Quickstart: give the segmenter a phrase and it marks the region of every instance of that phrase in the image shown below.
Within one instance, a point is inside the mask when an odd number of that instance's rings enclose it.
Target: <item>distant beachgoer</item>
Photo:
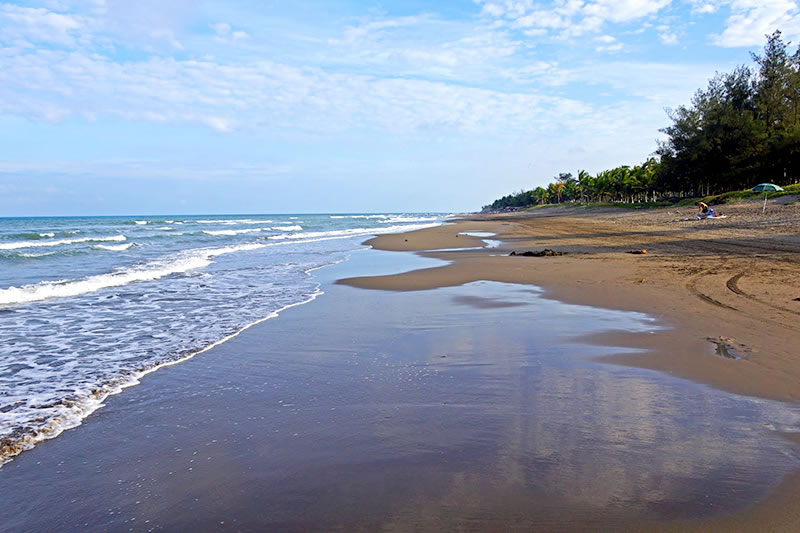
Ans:
[[[713,217],[715,214],[713,209],[703,202],[699,202],[695,205],[697,205],[699,209],[698,218]]]

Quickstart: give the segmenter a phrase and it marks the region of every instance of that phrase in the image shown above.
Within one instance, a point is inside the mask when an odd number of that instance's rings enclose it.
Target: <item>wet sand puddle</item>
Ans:
[[[605,364],[596,357],[624,349],[591,346],[564,340],[603,330],[655,331],[659,326],[645,315],[564,304],[543,298],[533,287],[479,281],[462,287],[398,294],[325,285],[326,296],[248,331],[190,362],[147,377],[142,385],[113,399],[81,427],[20,456],[0,471],[0,522],[10,528],[129,529],[213,527],[248,530],[410,529],[605,528],[731,513],[759,500],[800,464],[797,447],[777,432],[800,428],[800,412],[795,406],[731,395],[655,372]]]

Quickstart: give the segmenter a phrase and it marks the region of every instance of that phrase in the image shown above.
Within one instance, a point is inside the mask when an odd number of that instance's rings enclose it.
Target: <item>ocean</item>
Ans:
[[[81,423],[84,418],[101,406],[106,397],[134,384],[147,372],[184,360],[230,338],[252,325],[275,316],[286,308],[310,302],[322,293],[313,271],[347,260],[350,254],[366,248],[361,244],[369,235],[418,229],[443,223],[443,214],[373,214],[262,215],[0,218],[0,466],[16,454]]]

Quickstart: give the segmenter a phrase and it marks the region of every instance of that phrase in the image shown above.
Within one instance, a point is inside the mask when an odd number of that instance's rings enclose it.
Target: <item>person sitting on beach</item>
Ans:
[[[715,216],[715,211],[703,202],[699,202],[696,204],[700,210],[697,216],[698,219],[704,218],[711,217]]]

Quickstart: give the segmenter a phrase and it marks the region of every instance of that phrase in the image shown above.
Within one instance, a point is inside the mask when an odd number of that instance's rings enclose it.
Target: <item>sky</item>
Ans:
[[[546,184],[559,172],[595,171],[643,161],[655,151],[660,129],[670,124],[665,110],[683,105],[715,74],[750,62],[749,53],[764,47],[765,35],[779,28],[790,42],[800,39],[800,0],[477,0],[421,1],[115,0],[49,0],[30,2],[0,2],[0,216],[140,214],[473,211],[505,194]]]

